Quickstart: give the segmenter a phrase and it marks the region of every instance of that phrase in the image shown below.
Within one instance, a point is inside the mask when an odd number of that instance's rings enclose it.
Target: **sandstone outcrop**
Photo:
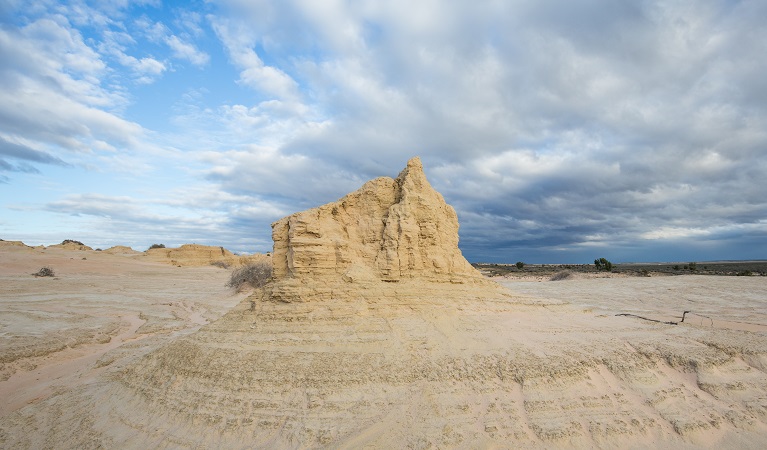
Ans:
[[[268,259],[269,257],[265,255],[254,255],[242,256],[236,255],[223,247],[199,245],[200,244],[185,244],[177,248],[156,248],[150,249],[145,252],[147,258],[154,261],[172,264],[179,266],[206,266],[216,263],[222,263],[228,266],[238,266],[246,264],[250,262],[262,259]]]
[[[312,296],[344,295],[341,292],[385,283],[412,282],[434,284],[468,284],[489,286],[488,282],[466,261],[458,247],[458,222],[456,212],[429,183],[424,173],[421,160],[415,156],[397,178],[381,177],[367,182],[358,190],[334,202],[288,216],[272,224],[274,276],[275,280],[272,297],[283,301],[305,300]]]

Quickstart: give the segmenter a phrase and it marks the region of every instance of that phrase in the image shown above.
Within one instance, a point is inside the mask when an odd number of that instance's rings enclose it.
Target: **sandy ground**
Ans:
[[[576,278],[560,281],[498,279],[511,291],[507,300],[411,298],[289,304],[251,301],[223,287],[230,273],[214,267],[183,268],[147,262],[137,257],[49,249],[1,248],[0,258],[0,448],[613,448],[764,448],[767,444],[767,278],[695,276],[636,278]],[[30,275],[46,264],[56,270],[57,278],[35,278]]]
[[[217,318],[244,298],[245,294],[237,294],[224,287],[230,272],[216,267],[180,268],[165,264],[149,262],[134,255],[115,255],[92,251],[85,252],[54,249],[39,250],[16,246],[0,247],[0,396],[0,417],[24,407],[91,381],[109,366],[118,367],[178,336],[191,332]],[[30,275],[46,265],[55,271],[56,277],[34,277]]]

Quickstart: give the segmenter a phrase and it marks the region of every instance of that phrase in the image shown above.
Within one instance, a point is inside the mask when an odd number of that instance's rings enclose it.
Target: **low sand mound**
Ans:
[[[154,248],[146,251],[146,258],[152,261],[160,262],[180,266],[191,266],[195,267],[206,266],[216,263],[228,266],[240,266],[252,262],[270,258],[268,256],[259,254],[243,256],[236,255],[223,247],[209,246],[194,244],[185,244],[177,248]]]
[[[91,251],[94,249],[82,243],[82,242],[66,239],[61,244],[57,244],[49,246],[48,248],[52,248],[68,250],[87,251]]]
[[[12,248],[17,250],[20,249],[26,249],[33,250],[33,247],[29,246],[25,244],[21,241],[8,241],[0,239],[0,249],[7,248]]]
[[[143,253],[135,250],[130,247],[126,246],[118,245],[119,246],[114,246],[102,251],[107,254],[124,255],[137,255]]]

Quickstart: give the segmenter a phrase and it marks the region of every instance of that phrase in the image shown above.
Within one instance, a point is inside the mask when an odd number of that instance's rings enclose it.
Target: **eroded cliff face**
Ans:
[[[272,225],[274,274],[278,297],[281,287],[288,285],[328,284],[337,281],[352,283],[398,282],[405,280],[420,280],[434,282],[463,283],[482,280],[482,276],[466,261],[458,247],[458,222],[456,212],[429,183],[424,173],[421,161],[418,157],[411,159],[396,179],[382,177],[367,182],[358,190],[334,202],[283,218]]]

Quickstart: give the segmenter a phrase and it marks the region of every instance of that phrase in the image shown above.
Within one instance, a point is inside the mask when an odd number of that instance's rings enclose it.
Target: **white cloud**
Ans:
[[[216,18],[211,18],[213,27],[216,33],[221,40],[235,65],[242,69],[240,76],[240,82],[262,93],[270,98],[289,99],[295,99],[298,95],[298,84],[286,73],[277,67],[265,65],[263,61],[253,49],[256,44],[256,37],[246,23],[233,20],[223,20]]]
[[[146,38],[155,43],[164,43],[171,50],[174,57],[180,59],[188,61],[198,67],[206,66],[210,60],[210,55],[196,47],[190,40],[188,36],[173,34],[169,28],[161,22],[154,22],[146,17],[142,17],[134,21],[134,25],[140,30]],[[198,24],[200,19],[198,16],[186,14],[184,19],[180,21],[182,25],[196,35],[200,35],[202,31]]]
[[[3,118],[0,131],[35,141],[54,143],[73,150],[87,151],[92,143],[105,140],[129,146],[135,143],[142,130],[139,125],[125,120],[108,111],[123,108],[126,100],[120,91],[110,91],[101,85],[100,80],[106,71],[106,66],[97,53],[87,46],[78,32],[46,19],[40,19],[18,30],[0,30],[0,51],[6,56],[0,64],[0,72],[5,88],[0,91],[0,114]]]
[[[165,37],[164,42],[170,47],[177,58],[187,60],[197,66],[203,66],[209,63],[210,58],[208,54],[199,50],[195,46],[188,42],[184,41],[175,35],[172,35]]]

